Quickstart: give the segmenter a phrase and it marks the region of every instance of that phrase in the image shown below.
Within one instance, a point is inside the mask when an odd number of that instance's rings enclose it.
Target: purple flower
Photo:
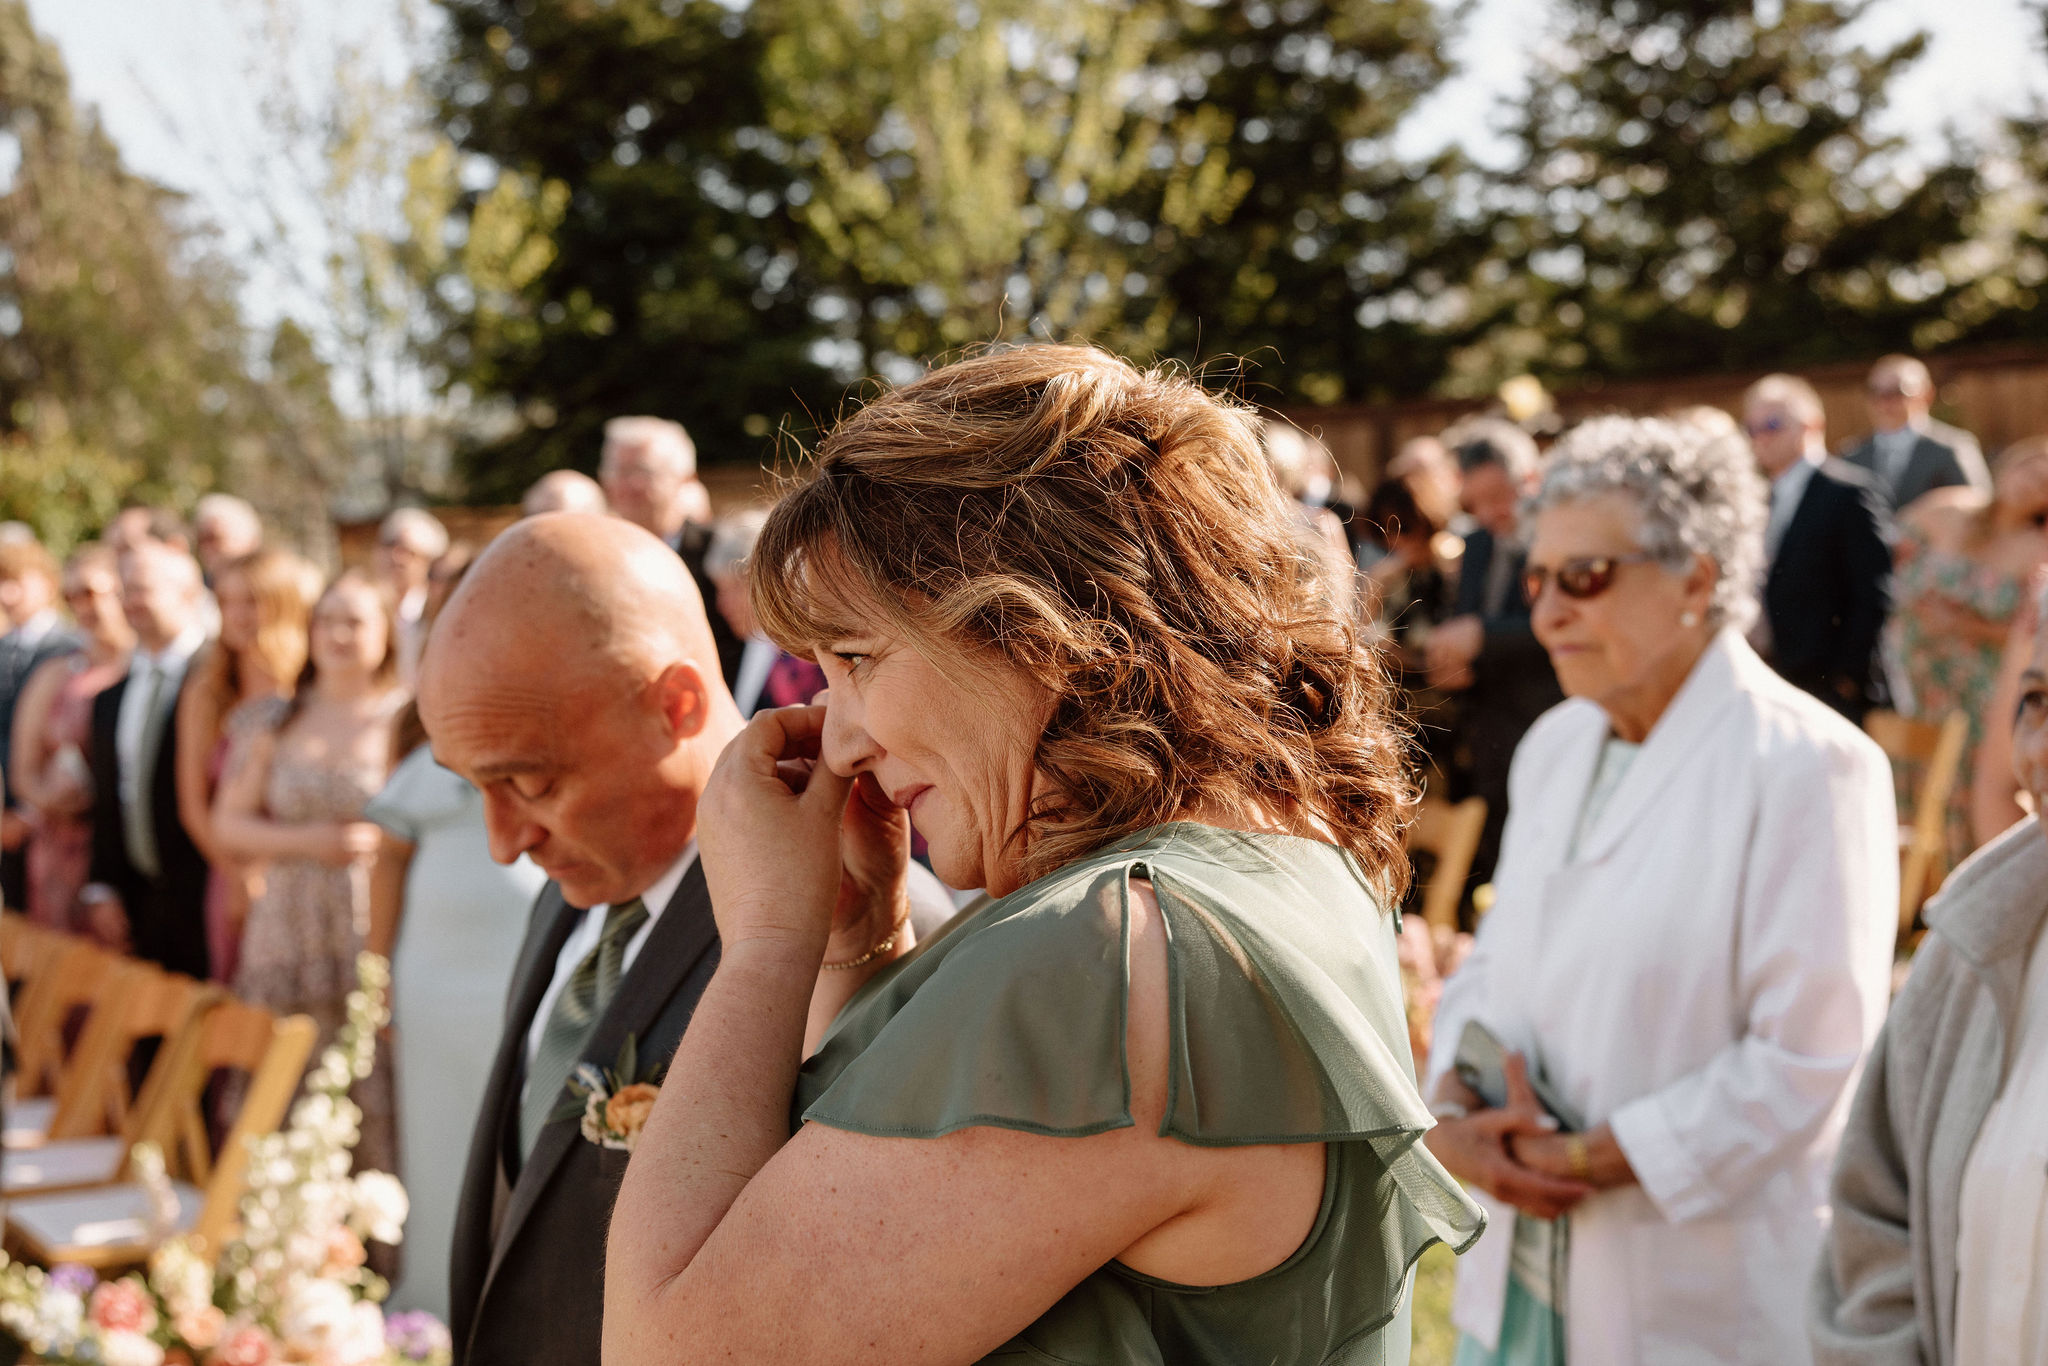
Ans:
[[[452,1334],[432,1313],[416,1310],[393,1314],[386,1319],[386,1341],[400,1356],[409,1361],[425,1361],[452,1351]]]
[[[48,1279],[50,1285],[56,1289],[84,1296],[90,1293],[98,1283],[98,1275],[90,1268],[78,1263],[60,1263],[50,1269]]]

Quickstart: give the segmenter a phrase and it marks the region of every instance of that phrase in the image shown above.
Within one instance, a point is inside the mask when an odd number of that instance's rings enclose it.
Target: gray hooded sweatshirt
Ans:
[[[1948,1366],[1953,1361],[1961,1192],[1964,1170],[1976,1136],[2006,1077],[2029,952],[2048,915],[2048,836],[2030,816],[1961,865],[1925,911],[1930,929],[1869,1059],[1840,1144],[1832,1186],[1833,1220],[1813,1290],[1810,1323],[1816,1366]]]

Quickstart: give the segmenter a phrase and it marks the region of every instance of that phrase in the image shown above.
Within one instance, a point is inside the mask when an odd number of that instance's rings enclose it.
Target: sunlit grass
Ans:
[[[1456,1335],[1450,1323],[1450,1310],[1456,1258],[1447,1247],[1439,1243],[1428,1250],[1418,1262],[1414,1293],[1412,1366],[1450,1366],[1454,1356]]]

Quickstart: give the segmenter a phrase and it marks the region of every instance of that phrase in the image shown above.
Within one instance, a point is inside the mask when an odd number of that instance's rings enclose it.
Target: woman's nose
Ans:
[[[873,766],[881,752],[864,728],[854,706],[848,702],[828,700],[819,756],[827,767],[842,777],[851,777]]]

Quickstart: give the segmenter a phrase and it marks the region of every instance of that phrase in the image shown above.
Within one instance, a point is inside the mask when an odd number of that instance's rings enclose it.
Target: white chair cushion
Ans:
[[[85,1186],[102,1185],[115,1180],[127,1150],[123,1139],[116,1136],[54,1141],[33,1149],[0,1153],[0,1193],[9,1197]]]
[[[134,1182],[88,1190],[30,1197],[8,1202],[7,1221],[9,1232],[26,1238],[32,1250],[47,1256],[57,1256],[67,1249],[89,1249],[101,1254],[132,1247],[138,1260],[150,1250],[148,1195],[144,1187]],[[195,1225],[204,1201],[203,1191],[179,1181],[172,1186],[179,1202],[179,1214],[172,1233],[187,1232]]]
[[[0,1142],[8,1149],[35,1147],[43,1143],[55,1114],[56,1102],[54,1097],[39,1097],[14,1101],[6,1107],[4,1133],[0,1133]]]

